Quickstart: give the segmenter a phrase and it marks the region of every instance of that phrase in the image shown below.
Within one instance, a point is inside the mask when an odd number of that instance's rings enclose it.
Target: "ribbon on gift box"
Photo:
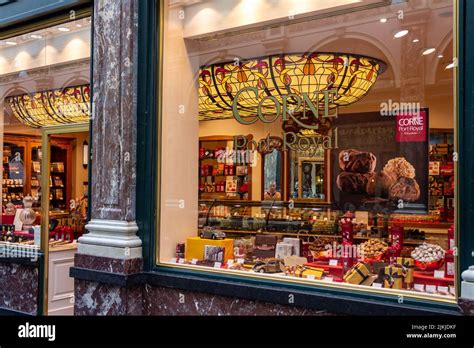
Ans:
[[[364,275],[364,274],[360,269],[356,267],[355,270],[363,279],[362,280],[360,283],[364,282],[369,276],[368,275]]]
[[[395,265],[391,266],[385,267],[384,273],[385,273],[383,278],[384,280],[384,285],[386,280],[388,285],[388,287],[392,289],[394,285],[396,280],[404,277],[403,272],[403,268]],[[399,270],[403,273],[402,274],[398,274],[398,270]],[[387,275],[386,271],[388,267],[388,269],[389,273]],[[395,270],[396,272],[393,271]]]
[[[403,275],[405,284],[406,283],[412,283],[414,280],[414,270],[415,266],[414,263],[414,259],[410,258],[407,258],[397,257],[397,263],[393,266],[402,268]]]
[[[359,274],[362,279],[358,284],[360,284],[362,283],[369,278],[369,274],[364,274],[360,268],[363,264],[359,263],[358,263],[348,271],[344,277],[344,280],[347,280],[355,272]]]

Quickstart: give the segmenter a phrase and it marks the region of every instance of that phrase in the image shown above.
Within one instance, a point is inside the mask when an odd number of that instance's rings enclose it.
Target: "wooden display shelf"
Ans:
[[[433,276],[433,272],[415,271],[414,274],[415,283],[422,283],[422,284],[447,286],[455,284],[454,283],[454,278],[450,277],[437,278]]]
[[[274,232],[270,231],[262,231],[240,230],[233,230],[221,229],[223,232],[231,234],[258,234],[275,235],[296,236],[304,237],[305,236],[310,237],[308,236],[317,237],[332,237],[339,238],[340,236],[320,234],[308,233],[285,232],[277,231]],[[198,228],[198,232],[202,230],[202,228]]]
[[[24,185],[21,189],[23,190],[24,196],[31,193],[32,188],[39,188],[39,185],[32,184],[32,180],[37,179],[38,172],[33,169],[31,164],[39,162],[32,151],[41,147],[42,145],[40,137],[35,136],[6,133],[4,136],[4,147],[13,145],[22,149],[22,159],[24,162]],[[59,137],[51,137],[51,162],[62,162],[65,170],[62,172],[51,172],[51,175],[60,175],[64,181],[64,187],[55,188],[63,190],[63,200],[52,199],[53,202],[57,202],[63,206],[70,200],[71,194],[71,185],[67,184],[72,182],[72,139]]]
[[[220,205],[229,205],[242,204],[242,206],[261,207],[267,210],[271,205],[275,208],[284,207],[288,208],[290,201],[282,201],[262,200],[245,200],[224,199],[215,201],[215,206]],[[311,202],[293,201],[294,209],[301,208],[327,208],[331,206],[331,203],[325,202]],[[199,204],[207,204],[214,203],[212,199],[201,198],[203,199],[199,199]]]
[[[212,182],[216,182],[216,178],[239,177],[238,181],[240,185],[244,182],[244,178],[247,178],[246,182],[248,187],[247,200],[251,200],[252,194],[252,169],[250,164],[244,164],[236,161],[233,166],[247,166],[247,175],[237,175],[237,173],[230,175],[225,175],[225,173],[216,175],[200,175],[200,169],[198,177],[201,184],[206,184],[201,180],[207,180],[207,178],[211,178]],[[205,136],[199,138],[199,148],[203,148],[212,151],[217,148],[227,148],[233,140],[232,136],[223,136]],[[236,199],[240,199],[239,192],[220,192],[208,193],[199,191],[198,195],[200,199],[211,198],[209,199],[220,198],[233,201],[235,199],[225,197],[228,193],[237,195]],[[199,158],[199,167],[202,165],[215,165],[219,162],[216,157],[206,157],[204,158]],[[224,165],[227,163],[219,163]]]
[[[249,234],[256,235],[254,234],[277,235],[291,236],[302,237],[317,237],[326,238],[324,237],[331,238],[340,239],[343,237],[339,235],[329,234],[307,233],[288,232],[276,231],[262,231],[240,230],[233,230],[221,229],[223,232],[231,234]],[[422,244],[428,240],[423,240],[405,239],[403,244],[414,245],[418,245]],[[354,236],[353,239],[356,240],[363,240],[374,239],[389,240],[385,237],[380,237]],[[198,232],[202,230],[202,228],[198,228]]]
[[[406,222],[389,222],[389,226],[393,226],[394,224],[398,224],[403,226],[405,228],[421,228],[442,229],[446,229],[446,234],[448,229],[454,224],[452,223],[444,222],[430,223],[426,223]]]

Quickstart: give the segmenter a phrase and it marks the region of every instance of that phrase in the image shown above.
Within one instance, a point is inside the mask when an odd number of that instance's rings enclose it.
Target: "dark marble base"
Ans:
[[[126,288],[108,284],[89,282],[75,279],[75,303],[74,314],[77,315],[129,315],[141,315],[143,306],[142,302],[142,291],[140,287]]]
[[[145,295],[143,297],[143,315],[207,315],[258,316],[262,315],[271,316],[311,316],[332,315],[324,310],[307,309],[300,307],[295,307],[243,299],[228,297],[214,295],[160,287],[152,287],[145,284]]]
[[[461,308],[464,315],[469,315],[473,316],[474,314],[474,300],[470,300],[461,298],[458,301],[459,307]]]
[[[141,287],[123,287],[116,285],[88,281],[75,279],[75,315],[142,315],[142,292]],[[142,259],[133,259],[125,260],[93,256],[81,254],[75,254],[75,267],[105,272],[112,274],[129,275],[141,272],[143,263]]]
[[[143,260],[141,258],[124,260],[104,257],[93,256],[75,253],[75,267],[85,268],[93,270],[102,271],[119,274],[131,274],[138,273],[142,271]]]
[[[2,308],[9,309],[24,313],[36,315],[37,314],[38,296],[38,282],[39,278],[37,265],[32,264],[5,262],[0,262],[0,307]]]
[[[123,287],[80,280],[75,280],[75,315],[162,315],[166,316],[177,315],[231,315],[236,316],[261,315],[274,316],[283,315],[288,316],[295,315],[300,316],[331,315],[325,311],[321,311],[299,307],[294,307],[241,299],[159,287],[152,287],[148,285],[131,287]]]

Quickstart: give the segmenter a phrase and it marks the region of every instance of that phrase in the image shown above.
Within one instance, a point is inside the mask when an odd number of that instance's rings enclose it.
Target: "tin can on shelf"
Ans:
[[[176,246],[176,258],[184,258],[185,252],[185,243],[178,243]]]

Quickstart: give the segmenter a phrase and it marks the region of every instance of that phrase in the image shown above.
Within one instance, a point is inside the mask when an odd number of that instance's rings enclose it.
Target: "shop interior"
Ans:
[[[447,300],[456,297],[455,264],[455,175],[453,6],[452,1],[440,1],[433,5],[418,0],[364,9],[349,1],[333,8],[328,4],[327,15],[318,15],[322,9],[300,9],[304,15],[288,19],[281,10],[259,2],[249,7],[238,1],[227,11],[214,12],[219,6],[214,0],[178,8],[170,7],[165,15],[164,79],[168,84],[163,94],[163,125],[168,132],[162,151],[163,171],[162,213],[159,262],[174,267],[194,268],[243,275],[357,289],[378,288],[382,291]],[[399,138],[398,117],[416,114],[424,126],[422,138]],[[312,99],[319,107],[313,121],[320,127],[311,128],[311,106],[307,99],[303,107],[294,100],[324,90],[338,90],[338,99]],[[176,108],[184,99],[188,118],[180,120]],[[176,25],[178,10],[184,10],[187,16],[182,26]],[[294,114],[284,116],[284,103],[294,107]],[[202,20],[212,12],[219,16],[210,23]],[[385,180],[390,171],[399,175],[394,179]],[[181,77],[177,82],[171,78],[178,70]],[[192,144],[178,140],[195,138]],[[239,16],[249,10],[254,16]],[[326,147],[322,144],[325,139],[333,143]],[[337,118],[323,117],[338,112]],[[293,4],[297,15],[299,5]],[[329,110],[323,109],[327,100]],[[287,143],[303,145],[291,147]]]
[[[88,127],[90,111],[90,18],[84,18],[4,40],[0,44],[0,114],[1,124],[0,139],[3,150],[2,189],[1,246],[2,254],[12,257],[35,258],[35,252],[41,251],[45,256],[44,296],[47,300],[44,306],[48,315],[72,315],[74,283],[69,276],[69,269],[74,263],[74,255],[77,249],[77,239],[84,233],[88,210],[88,174],[90,141]]]

